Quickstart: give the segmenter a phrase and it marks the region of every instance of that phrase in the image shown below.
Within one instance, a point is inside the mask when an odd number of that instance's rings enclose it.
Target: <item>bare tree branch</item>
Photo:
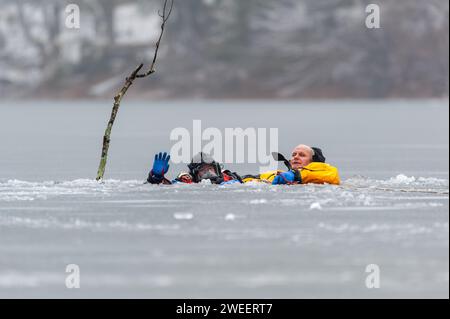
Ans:
[[[157,42],[156,41],[156,46],[153,60],[151,65],[149,69],[146,73],[137,75],[137,78],[143,78],[148,76],[154,73],[155,71],[155,67],[159,51],[161,41],[163,37],[166,23],[170,17],[171,13],[172,13],[174,4],[174,0],[165,0],[163,10],[163,14],[158,13],[160,16],[162,20],[161,28],[161,32]],[[170,5],[169,10],[167,7],[169,1],[170,1]]]
[[[126,80],[125,84],[119,92],[114,98],[114,103],[112,111],[103,139],[103,144],[100,163],[99,166],[96,180],[99,181],[103,180],[105,171],[110,143],[110,138],[114,122],[118,113],[121,101],[126,94],[128,90],[132,85],[136,78],[144,78],[149,76],[155,72],[155,67],[157,60],[160,44],[165,30],[165,26],[173,10],[174,0],[165,0],[164,2],[162,18],[161,31],[159,38],[156,44],[155,52],[153,60],[149,70],[143,74],[139,74],[144,65],[145,64],[140,64],[131,74]],[[168,8],[169,1],[171,6]]]

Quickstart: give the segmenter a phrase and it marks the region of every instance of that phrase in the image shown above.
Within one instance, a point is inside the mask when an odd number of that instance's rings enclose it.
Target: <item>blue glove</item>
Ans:
[[[171,156],[166,153],[160,153],[155,155],[154,163],[153,164],[152,175],[159,178],[163,178],[164,176],[168,171],[170,166],[169,165],[170,157]]]
[[[286,172],[284,172],[275,177],[275,178],[272,183],[272,185],[284,185],[289,183],[293,183],[295,180],[295,176],[294,172],[290,171]]]

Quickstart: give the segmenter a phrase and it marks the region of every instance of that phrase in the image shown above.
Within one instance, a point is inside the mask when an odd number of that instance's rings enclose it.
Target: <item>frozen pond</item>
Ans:
[[[170,102],[124,102],[113,132],[109,163],[104,185],[93,181],[99,160],[102,134],[112,105],[108,102],[63,103],[2,102],[0,108],[0,297],[165,297],[194,298],[229,297],[233,298],[396,297],[449,297],[448,108],[447,101],[389,102]],[[191,129],[193,119],[201,119],[205,127],[279,128],[279,148],[284,154],[300,142],[322,147],[330,163],[340,168],[343,186],[280,186],[254,185],[218,187],[206,185],[186,186],[152,186],[143,184],[154,153],[171,148],[170,133],[176,126]],[[65,286],[67,264],[78,264],[81,271],[81,289],[69,290]],[[380,266],[381,289],[367,289],[365,268],[371,264]],[[253,164],[226,165],[242,173],[256,172],[257,167]],[[172,165],[171,174],[186,169],[181,165]]]

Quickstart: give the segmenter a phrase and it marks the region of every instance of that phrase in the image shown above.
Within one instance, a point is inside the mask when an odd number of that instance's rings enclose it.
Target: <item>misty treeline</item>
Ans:
[[[372,0],[176,0],[173,16],[167,29],[158,67],[158,73],[150,83],[141,83],[134,88],[134,96],[222,98],[322,98],[448,97],[449,47],[449,4],[447,0],[378,0],[381,10],[381,29],[368,29],[365,23],[367,15],[365,8]],[[63,97],[70,98],[110,97],[130,71],[140,63],[147,63],[151,57],[159,28],[157,12],[162,0],[0,0],[0,93],[5,96]],[[81,11],[81,28],[69,30],[65,25],[66,15],[65,8],[70,3],[78,4]]]

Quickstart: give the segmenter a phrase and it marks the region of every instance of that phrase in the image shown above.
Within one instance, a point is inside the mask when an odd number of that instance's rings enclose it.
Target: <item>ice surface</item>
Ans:
[[[32,104],[0,107],[0,297],[181,297],[246,297],[250,298],[269,297],[338,297],[377,298],[388,297],[449,297],[449,224],[448,133],[448,106],[435,106],[417,109],[414,105],[380,105],[376,114],[372,105],[361,104],[333,111],[335,106],[315,105],[323,112],[330,112],[343,130],[303,134],[307,143],[323,146],[330,161],[341,169],[343,185],[274,186],[255,183],[222,187],[208,184],[161,186],[143,184],[153,152],[167,149],[169,129],[181,123],[149,125],[148,119],[155,111],[154,106],[124,105],[113,135],[107,179],[101,184],[92,179],[97,167],[103,126],[110,107],[94,108],[96,103],[76,107]],[[272,127],[274,123],[253,121],[254,104],[211,105],[216,109],[203,115],[208,121],[237,108],[243,120],[227,125],[246,127],[253,125]],[[67,264],[79,264],[81,273],[81,290],[68,290],[65,286]],[[381,270],[381,288],[373,291],[365,287],[366,265],[377,264]],[[288,122],[286,127],[280,127],[280,147],[286,152],[299,141],[288,134],[298,128],[297,122]],[[281,103],[270,117],[289,112],[300,117],[314,114],[312,105],[295,107]],[[164,118],[176,108],[181,115],[185,109],[175,103],[160,112],[158,118]],[[384,119],[383,133],[379,131],[380,123],[373,120],[377,116]],[[238,171],[252,172],[253,166],[234,167]],[[192,116],[200,116],[195,106],[191,106]],[[421,123],[421,133],[411,128]],[[174,165],[172,175],[183,168]],[[428,125],[434,139],[422,125]],[[82,131],[74,122],[84,123]],[[353,124],[355,113],[360,121]],[[424,159],[431,149],[433,156]],[[306,125],[305,132],[314,130]],[[136,107],[136,119],[131,114]]]

